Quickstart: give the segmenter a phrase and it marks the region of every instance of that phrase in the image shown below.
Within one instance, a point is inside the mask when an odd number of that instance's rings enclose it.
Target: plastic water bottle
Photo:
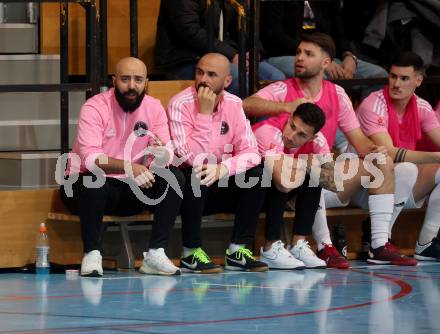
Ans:
[[[50,264],[48,259],[49,253],[49,241],[47,232],[47,228],[45,223],[41,223],[39,228],[39,232],[37,236],[36,245],[36,263],[35,267],[36,271],[36,274],[50,274]]]

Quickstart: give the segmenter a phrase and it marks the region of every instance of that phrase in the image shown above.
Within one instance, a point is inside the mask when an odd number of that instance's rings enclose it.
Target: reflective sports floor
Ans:
[[[306,270],[301,272],[283,271],[273,271],[266,273],[242,273],[228,272],[217,275],[203,275],[185,274],[179,277],[146,276],[135,273],[106,272],[104,278],[80,278],[69,280],[62,274],[52,274],[43,278],[30,274],[0,274],[0,333],[213,333],[376,333],[440,333],[440,263],[420,264],[416,267],[366,266],[362,263],[354,263],[351,270]]]

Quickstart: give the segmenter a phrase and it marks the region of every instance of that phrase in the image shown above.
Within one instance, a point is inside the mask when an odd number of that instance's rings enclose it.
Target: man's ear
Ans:
[[[146,95],[147,94],[148,96],[149,79],[147,78],[146,80],[144,90]]]
[[[112,77],[113,88],[114,87],[116,87],[116,78],[114,74]]]
[[[416,87],[420,87],[421,83],[422,85],[423,79],[423,75],[420,73],[418,73],[416,79]]]
[[[330,65],[332,61],[330,57],[326,56],[325,56],[322,61],[322,67],[325,69]]]
[[[231,85],[232,81],[232,75],[227,75],[229,76],[226,76],[224,83],[224,87],[225,89],[229,87]]]

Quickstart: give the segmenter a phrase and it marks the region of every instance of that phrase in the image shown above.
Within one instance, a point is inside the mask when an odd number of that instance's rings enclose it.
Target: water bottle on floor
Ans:
[[[36,242],[36,262],[35,266],[36,274],[50,274],[50,265],[48,257],[49,255],[49,241],[47,232],[47,228],[45,223],[41,223],[39,229]]]

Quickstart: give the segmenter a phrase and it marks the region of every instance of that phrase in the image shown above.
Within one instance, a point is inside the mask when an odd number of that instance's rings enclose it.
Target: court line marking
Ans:
[[[392,296],[383,299],[371,300],[367,302],[342,306],[338,306],[299,312],[293,312],[269,315],[264,315],[245,317],[241,317],[222,319],[216,319],[201,321],[177,322],[167,322],[152,324],[153,320],[145,321],[149,323],[132,324],[130,325],[125,324],[117,325],[106,325],[83,327],[58,328],[31,330],[8,332],[9,333],[23,334],[36,333],[67,333],[80,332],[86,330],[94,330],[99,331],[104,329],[109,330],[124,330],[143,329],[161,327],[186,326],[193,326],[215,324],[271,319],[285,318],[304,315],[314,314],[324,312],[332,312],[365,307],[370,305],[393,301],[408,296],[412,291],[412,286],[403,280],[392,276],[370,272],[366,272],[356,269],[348,269],[361,274],[381,278],[399,286],[400,290]]]

